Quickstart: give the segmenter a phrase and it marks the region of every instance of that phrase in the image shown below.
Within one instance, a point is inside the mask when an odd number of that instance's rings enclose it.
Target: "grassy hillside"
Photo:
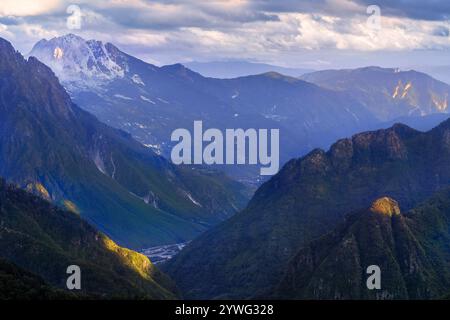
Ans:
[[[67,270],[68,265],[77,265],[81,268],[82,282],[82,291],[73,291],[78,295],[83,295],[101,298],[131,298],[172,299],[176,297],[175,293],[176,289],[172,281],[153,266],[147,257],[133,251],[118,246],[109,238],[96,230],[84,221],[74,212],[60,210],[48,202],[15,187],[6,184],[0,179],[0,258],[16,265],[20,268],[32,273],[45,281],[46,285],[40,284],[39,280],[18,271],[17,284],[19,290],[23,283],[37,290],[42,286],[46,291],[46,286],[51,286],[58,293],[57,289],[66,290]],[[14,278],[15,270],[7,266],[4,279]],[[47,292],[50,296],[53,289]],[[6,281],[2,285],[6,285],[10,282]]]

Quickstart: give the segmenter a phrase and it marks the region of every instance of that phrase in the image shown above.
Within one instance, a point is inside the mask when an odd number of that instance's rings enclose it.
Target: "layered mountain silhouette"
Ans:
[[[275,176],[260,187],[245,210],[193,241],[177,256],[164,267],[174,279],[187,298],[244,298],[259,297],[267,292],[267,288],[275,287],[286,270],[289,261],[301,248],[312,240],[333,230],[349,212],[370,206],[374,199],[386,196],[396,200],[404,212],[413,208],[439,190],[450,185],[450,119],[425,134],[403,125],[398,124],[388,129],[357,134],[350,139],[339,140],[327,152],[318,149],[299,159],[292,160]]]
[[[0,298],[13,299],[59,299],[92,298],[116,298],[129,299],[133,298],[172,299],[176,297],[176,288],[172,281],[153,266],[147,257],[117,245],[110,239],[85,222],[74,212],[61,210],[49,202],[6,183],[0,178]],[[73,264],[81,268],[81,290],[67,291],[66,282],[68,277],[67,268]]]
[[[400,212],[399,204],[394,200],[386,197],[376,200],[369,208],[349,215],[337,229],[319,239],[308,244],[298,252],[290,262],[282,281],[271,294],[277,298],[298,299],[435,299],[443,297],[448,290],[450,282],[450,188],[438,193],[424,203],[404,214]],[[369,290],[366,283],[368,276],[366,269],[371,266],[380,267],[380,288]]]
[[[402,71],[398,69],[374,67],[364,67],[366,68],[337,70],[326,70],[305,74],[299,78],[314,83],[323,87],[347,93],[361,103],[379,119],[383,121],[389,121],[397,118],[414,115],[419,116],[429,115],[435,113],[448,113],[450,88],[448,84],[437,80],[424,73],[419,72],[412,70],[406,71]]]
[[[281,161],[285,162],[318,146],[327,146],[337,139],[366,129],[373,119],[370,113],[359,103],[345,94],[322,88],[293,77],[289,77],[273,72],[224,80],[203,77],[180,64],[161,67],[154,66],[125,53],[112,44],[93,40],[85,40],[75,35],[71,34],[49,40],[41,40],[35,45],[30,54],[51,67],[79,106],[95,115],[103,122],[131,133],[136,139],[164,155],[169,156],[172,145],[170,138],[172,131],[178,128],[192,129],[194,120],[202,120],[205,128],[249,128],[280,129]],[[246,182],[258,183],[260,169],[256,166],[226,166],[219,168]]]
[[[0,176],[79,214],[120,244],[135,248],[149,247],[160,244],[183,242],[189,240],[212,225],[234,214],[246,201],[246,196],[241,194],[242,186],[221,175],[199,169],[176,167],[150,149],[132,139],[129,134],[109,127],[75,105],[50,69],[32,56],[26,61],[6,40],[0,39]]]
[[[158,153],[169,156],[173,144],[170,140],[171,132],[178,128],[192,128],[193,120],[202,120],[205,127],[224,128],[279,128],[281,133],[281,162],[303,155],[316,147],[327,148],[337,139],[363,131],[383,128],[392,121],[407,123],[417,129],[423,129],[422,119],[433,114],[448,114],[448,102],[449,86],[421,72],[374,67],[346,70],[328,70],[309,73],[297,78],[271,72],[228,79],[216,79],[203,76],[179,64],[161,67],[149,64],[125,53],[112,44],[94,40],[85,40],[73,34],[37,42],[30,53],[52,68],[78,105],[97,116],[101,121],[130,133],[133,137]],[[261,181],[258,166],[223,166],[217,168],[248,184],[259,185]],[[437,125],[445,116],[427,118],[425,129]]]
[[[268,64],[235,60],[228,60],[228,61],[190,62],[185,64],[186,67],[207,77],[226,79],[241,77],[245,76],[262,74],[268,72],[277,72],[286,75],[286,76],[297,77],[303,74],[314,72],[311,69],[289,68]]]

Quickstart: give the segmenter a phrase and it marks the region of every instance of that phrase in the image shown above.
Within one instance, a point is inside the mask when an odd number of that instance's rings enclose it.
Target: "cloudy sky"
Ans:
[[[125,51],[157,65],[191,61],[244,60],[269,63],[285,66],[321,69],[370,65],[394,66],[435,65],[450,65],[450,0],[314,0],[308,1],[292,0],[104,0],[0,0],[0,36],[9,40],[22,53],[27,54],[35,42],[43,38],[50,38],[72,32],[86,38],[112,42]]]

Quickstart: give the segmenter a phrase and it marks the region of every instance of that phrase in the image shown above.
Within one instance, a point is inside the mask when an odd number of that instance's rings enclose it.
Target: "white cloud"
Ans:
[[[47,14],[57,9],[62,5],[63,1],[57,0],[2,0],[0,3],[0,16],[33,16],[41,14]]]
[[[365,52],[384,52],[450,48],[450,42],[445,33],[435,31],[450,29],[449,21],[418,20],[401,16],[381,16],[382,27],[380,31],[369,29],[367,25],[366,5],[356,0],[329,0],[302,2],[295,0],[274,1],[270,0],[213,0],[209,1],[179,0],[110,0],[75,0],[71,1],[43,0],[2,0],[0,4],[0,35],[13,40],[14,44],[26,53],[37,40],[73,32],[67,29],[65,8],[72,3],[79,4],[83,14],[82,29],[75,32],[86,38],[93,38],[117,44],[124,50],[153,61],[169,62],[199,60],[213,60],[229,58],[246,59],[255,61],[276,62],[288,65],[290,57],[311,52],[328,51],[333,53],[350,51]],[[8,25],[1,17],[20,17],[20,23]],[[327,57],[309,57],[309,61],[325,63],[329,63]]]

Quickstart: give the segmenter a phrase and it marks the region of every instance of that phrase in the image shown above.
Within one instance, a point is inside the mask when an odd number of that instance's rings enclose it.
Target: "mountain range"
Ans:
[[[288,162],[279,173],[259,188],[246,209],[192,241],[184,250],[164,267],[176,282],[185,297],[197,299],[212,298],[230,299],[260,297],[264,296],[269,288],[274,288],[280,280],[280,276],[286,273],[289,262],[299,250],[313,240],[335,229],[349,212],[369,207],[374,200],[383,197],[390,197],[398,202],[403,211],[409,211],[441,189],[450,186],[450,119],[428,132],[420,132],[401,124],[397,124],[388,129],[361,133],[337,142],[327,151],[316,149],[305,156]],[[339,244],[339,239],[330,244]],[[440,246],[440,240],[434,244]]]
[[[188,241],[212,225],[232,215],[245,203],[247,198],[243,186],[219,174],[205,170],[173,165],[168,161],[134,140],[129,134],[109,127],[75,105],[50,69],[33,57],[26,60],[5,40],[0,40],[0,176],[24,188],[77,213],[119,243],[132,248],[143,248],[161,244],[175,243]]]
[[[327,70],[315,72],[303,75],[301,79],[314,83],[322,87],[342,92],[346,92],[355,99],[364,105],[364,107],[380,120],[387,121],[402,117],[413,115],[423,116],[435,113],[448,113],[448,109],[450,86],[423,73],[412,70],[407,71],[403,71],[399,69],[374,67],[364,67],[366,68],[335,70]]]
[[[291,68],[283,67],[269,64],[235,60],[231,60],[227,61],[221,61],[199,62],[194,61],[183,64],[190,69],[201,74],[202,76],[214,78],[227,79],[236,78],[251,75],[256,75],[271,72],[275,72],[292,77],[298,77],[306,73],[310,73],[314,71],[313,69]]]
[[[125,53],[112,44],[93,40],[85,40],[75,35],[70,34],[62,37],[39,41],[29,53],[53,69],[73,99],[79,106],[95,115],[105,123],[128,132],[140,142],[168,158],[174,144],[170,140],[171,133],[178,128],[192,129],[194,120],[202,120],[204,127],[222,129],[233,128],[280,129],[281,162],[285,162],[317,146],[325,146],[340,138],[366,129],[374,118],[358,103],[345,94],[322,88],[310,83],[274,72],[231,79],[221,79],[207,78],[179,64],[159,67],[147,63]],[[255,166],[229,166],[219,168],[240,181],[255,185],[260,183],[259,168]]]
[[[372,67],[349,70],[327,70],[303,75],[301,79],[273,72],[230,79],[207,78],[179,64],[157,67],[126,54],[110,43],[84,39],[71,34],[37,43],[26,60],[6,40],[0,39],[0,175],[15,185],[0,181],[0,286],[9,287],[8,296],[80,298],[136,298],[173,299],[179,295],[191,299],[250,299],[255,298],[324,299],[415,299],[445,297],[450,281],[450,219],[448,215],[450,204],[450,120],[447,120],[449,86],[420,72]],[[166,159],[171,150],[170,133],[177,128],[191,128],[194,120],[203,120],[205,128],[275,128],[281,131],[282,163],[286,163],[280,172],[260,186],[246,207],[248,188],[225,174],[256,187],[262,182],[254,167],[229,166],[208,168],[200,166],[176,166]],[[192,241],[180,253],[162,267],[175,282],[155,268],[145,256],[120,246],[139,248]],[[80,293],[68,293],[64,289],[67,265],[81,265],[87,283]],[[382,290],[367,291],[365,280],[367,265],[378,265],[382,271]],[[424,130],[443,120],[439,126],[425,132],[397,123],[398,119]],[[385,129],[357,133],[350,138],[338,139],[360,131],[390,126]],[[336,140],[327,151],[314,147],[326,147]]]
[[[202,120],[205,127],[224,129],[231,128],[280,128],[281,164],[285,163],[292,158],[302,156],[317,147],[327,148],[336,140],[362,131],[383,128],[392,122],[404,121],[421,130],[422,119],[430,116],[428,129],[438,124],[435,114],[448,114],[448,85],[420,72],[374,67],[346,70],[325,70],[301,75],[300,71],[289,76],[290,71],[270,66],[257,66],[262,73],[229,79],[210,78],[208,73],[202,74],[198,64],[184,66],[180,64],[158,67],[125,53],[112,44],[94,40],[87,40],[72,34],[47,40],[43,39],[36,43],[29,55],[36,57],[54,71],[68,91],[72,99],[82,108],[97,116],[104,123],[123,130],[148,147],[168,158],[174,143],[170,141],[170,135],[177,128],[192,129],[194,120]],[[212,166],[249,186],[257,187],[263,182],[257,166],[229,166]],[[201,72],[193,72],[189,67]]]

